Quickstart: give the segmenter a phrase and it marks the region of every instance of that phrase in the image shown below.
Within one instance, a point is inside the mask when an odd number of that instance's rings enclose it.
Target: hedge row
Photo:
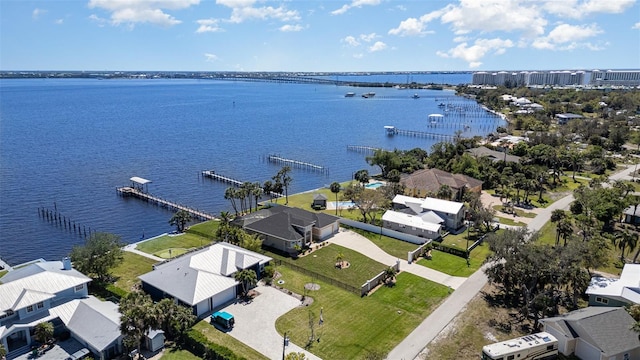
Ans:
[[[200,332],[192,328],[187,334],[184,345],[192,353],[206,360],[246,360],[245,358],[238,356],[226,347],[213,343]]]
[[[440,243],[432,243],[434,249],[451,254],[457,256],[461,257],[465,259],[467,258],[467,253],[465,250],[455,247]]]

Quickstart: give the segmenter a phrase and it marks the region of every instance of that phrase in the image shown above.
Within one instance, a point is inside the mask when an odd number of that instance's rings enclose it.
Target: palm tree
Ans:
[[[621,250],[620,261],[625,264],[624,253],[627,247],[634,248],[637,246],[638,238],[638,234],[629,232],[625,230],[619,233],[614,237],[613,242]]]
[[[262,186],[263,192],[264,194],[268,194],[271,202],[273,202],[273,183],[269,180],[268,180],[264,182]]]
[[[242,284],[243,293],[245,297],[249,288],[255,286],[257,283],[257,276],[255,270],[244,269],[235,273],[234,278],[237,281]]]
[[[153,303],[150,297],[144,293],[140,292],[132,292],[121,299],[119,306],[119,312],[121,313],[120,324],[120,329],[122,333],[128,340],[127,342],[137,347],[138,351],[140,352],[142,337],[147,335],[150,328],[158,322],[152,309]]]
[[[49,342],[47,341],[53,337],[54,329],[53,324],[50,322],[42,322],[44,323],[37,324],[35,327],[35,339],[39,342],[43,344]]]
[[[236,201],[235,201],[237,197],[237,189],[234,187],[228,187],[225,191],[224,197],[225,199],[230,201],[236,215],[237,216],[238,215],[238,211]]]
[[[562,220],[566,218],[566,214],[564,210],[561,209],[557,209],[552,212],[550,220],[553,223],[558,223]],[[558,224],[556,227],[556,240],[555,245],[558,246],[560,238],[560,227]]]
[[[178,232],[184,232],[187,223],[191,221],[192,219],[191,213],[185,210],[178,210],[172,217],[169,221],[170,226],[176,226]]]
[[[388,284],[393,283],[394,279],[397,272],[395,268],[391,266],[390,266],[384,270],[383,280],[385,284]]]
[[[258,210],[258,206],[259,200],[263,194],[264,192],[259,182],[255,182],[251,191],[251,193],[253,196],[255,200],[255,207],[256,211]]]
[[[364,169],[360,170],[359,170],[355,173],[354,178],[357,181],[363,186],[368,182],[370,178],[368,170]]]
[[[285,205],[289,204],[288,203],[288,188],[292,181],[293,180],[289,174],[291,172],[291,168],[288,166],[284,166],[278,173],[276,176],[276,184],[281,183],[284,188],[285,192]]]
[[[335,208],[336,212],[336,215],[338,215],[338,195],[341,189],[341,187],[340,183],[336,182],[334,182],[330,184],[330,191],[335,194],[336,200]]]
[[[338,252],[336,256],[336,262],[338,267],[341,268],[343,267],[344,258],[344,254],[342,252]]]

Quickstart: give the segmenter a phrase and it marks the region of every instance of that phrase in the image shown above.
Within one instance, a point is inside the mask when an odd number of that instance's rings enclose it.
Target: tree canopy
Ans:
[[[107,233],[96,233],[86,240],[85,245],[77,245],[73,247],[70,256],[74,266],[77,270],[86,275],[99,282],[107,282],[110,278],[110,270],[123,261],[122,248],[124,245],[119,236]]]

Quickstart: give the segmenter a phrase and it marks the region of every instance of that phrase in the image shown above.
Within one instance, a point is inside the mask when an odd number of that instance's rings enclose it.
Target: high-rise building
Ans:
[[[606,71],[594,70],[590,72],[580,71],[546,71],[542,72],[534,71],[509,72],[505,71],[501,71],[492,73],[488,72],[478,72],[473,74],[472,81],[473,85],[521,86],[579,86],[583,85],[600,86],[640,86],[640,70],[608,70]]]

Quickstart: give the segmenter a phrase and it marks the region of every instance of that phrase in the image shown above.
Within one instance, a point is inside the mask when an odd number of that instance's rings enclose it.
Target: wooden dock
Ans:
[[[383,150],[384,149],[369,146],[351,145],[347,145],[347,150],[350,151],[358,152],[363,153],[372,153],[372,154],[379,150]]]
[[[449,141],[455,141],[455,135],[443,134],[427,132],[411,130],[396,129],[390,135],[400,135],[416,137],[429,138],[438,140]]]
[[[239,180],[228,177],[222,175],[216,174],[214,170],[205,170],[201,172],[203,177],[229,184],[236,187],[241,187],[244,182]],[[274,197],[284,197],[284,195],[280,193],[275,192],[271,192],[270,195]]]
[[[307,162],[291,159],[285,158],[277,155],[269,154],[266,158],[267,161],[272,163],[289,166],[294,168],[312,171],[316,171],[328,175],[329,173],[329,169],[323,166],[314,164]]]
[[[174,211],[179,210],[185,211],[191,214],[194,218],[202,220],[215,220],[216,217],[205,212],[195,209],[158,197],[135,188],[126,186],[127,187],[120,187],[116,189],[118,194],[125,197],[134,197]]]

